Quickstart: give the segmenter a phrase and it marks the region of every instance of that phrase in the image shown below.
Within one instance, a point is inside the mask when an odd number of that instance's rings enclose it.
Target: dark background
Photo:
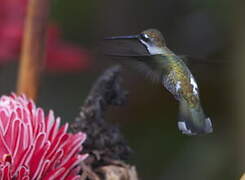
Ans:
[[[190,67],[199,85],[202,103],[206,113],[210,116],[214,126],[214,133],[206,136],[199,136],[191,137],[183,135],[178,131],[177,125],[178,105],[174,98],[161,85],[153,84],[132,69],[123,65],[123,86],[129,91],[128,104],[123,107],[111,108],[107,113],[107,120],[120,125],[130,145],[134,150],[130,163],[136,165],[141,179],[154,179],[161,180],[178,179],[197,180],[237,179],[242,175],[244,166],[242,166],[243,159],[242,152],[239,147],[244,139],[238,135],[241,130],[233,113],[236,105],[234,89],[233,62],[239,56],[235,53],[237,42],[240,38],[239,33],[240,23],[238,19],[243,15],[238,13],[242,4],[227,0],[141,0],[101,0],[87,1],[75,0],[71,1],[63,0],[53,0],[50,20],[57,22],[63,32],[63,38],[88,49],[95,56],[91,65],[86,71],[74,73],[43,73],[38,104],[46,109],[53,109],[57,116],[61,116],[64,122],[73,120],[97,77],[108,67],[118,63],[111,59],[95,53],[99,41],[105,36],[136,34],[147,28],[157,28],[162,32],[170,49],[179,54],[208,59],[208,63],[196,64]],[[1,93],[11,93],[15,88],[17,63],[11,63],[2,68],[0,73]],[[210,61],[218,61],[222,63],[210,63]]]

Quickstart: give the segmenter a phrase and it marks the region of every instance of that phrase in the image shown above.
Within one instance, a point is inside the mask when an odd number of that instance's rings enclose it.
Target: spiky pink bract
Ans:
[[[0,99],[0,180],[6,180],[10,179],[23,180],[41,179],[46,180],[58,180],[63,179],[68,180],[75,179],[79,179],[78,172],[80,169],[79,163],[86,158],[87,155],[80,155],[79,153],[83,149],[81,145],[86,138],[86,134],[82,133],[73,134],[67,133],[68,123],[59,128],[60,124],[60,118],[55,118],[52,111],[49,112],[48,116],[45,116],[43,109],[36,106],[33,101],[27,99],[24,95],[20,96],[13,94],[10,96],[1,96]]]

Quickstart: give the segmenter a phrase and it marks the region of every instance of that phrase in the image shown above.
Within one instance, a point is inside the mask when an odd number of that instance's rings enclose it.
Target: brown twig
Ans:
[[[110,123],[105,120],[105,113],[109,106],[114,105],[120,105],[124,104],[127,98],[127,92],[121,87],[120,66],[115,66],[110,68],[102,74],[94,84],[93,88],[91,89],[90,93],[81,109],[80,113],[71,126],[74,132],[82,131],[87,134],[87,139],[84,145],[84,149],[88,152],[94,154],[97,160],[99,159],[105,161],[108,159],[114,159],[123,160],[127,159],[131,151],[118,127]]]
[[[127,98],[127,92],[121,86],[120,66],[114,66],[105,71],[94,84],[94,85],[81,109],[81,112],[72,124],[72,130],[75,132],[83,131],[87,134],[87,138],[83,146],[84,147],[83,152],[87,152],[91,155],[86,159],[82,165],[82,180],[131,180],[138,180],[136,168],[133,166],[129,165],[124,162],[128,158],[132,151],[118,127],[106,121],[105,117],[105,113],[109,106],[114,105],[124,105]]]
[[[17,92],[18,94],[22,93],[26,94],[30,98],[35,99],[37,98],[37,94],[42,63],[44,58],[45,50],[45,43],[48,19],[49,5],[49,0],[29,0],[25,25],[24,35],[21,54],[18,78],[17,85]]]

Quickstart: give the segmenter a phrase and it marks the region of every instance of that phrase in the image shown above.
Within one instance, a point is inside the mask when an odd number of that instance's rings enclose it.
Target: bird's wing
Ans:
[[[184,55],[178,55],[186,64],[191,65],[199,64],[206,65],[224,65],[228,63],[229,63],[229,61],[221,60],[214,59],[212,58],[200,57]]]
[[[123,39],[121,40],[114,40],[106,41],[106,40],[102,42],[101,46],[103,53],[103,54],[111,56],[124,57],[128,57],[145,56],[150,56],[149,52],[148,51],[143,44],[141,44],[136,38],[135,40],[133,39],[129,41],[127,40],[123,40]]]

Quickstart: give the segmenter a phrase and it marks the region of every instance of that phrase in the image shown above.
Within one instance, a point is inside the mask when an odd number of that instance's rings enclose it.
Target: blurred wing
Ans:
[[[135,64],[134,66],[136,67],[138,71],[143,73],[144,74],[146,78],[150,79],[153,83],[162,83],[162,71],[160,69],[156,68],[159,65],[155,63],[157,62],[155,61],[153,61],[152,56],[136,56],[138,57],[134,57],[138,60],[134,62]],[[157,56],[159,55],[154,55]]]
[[[191,72],[195,74],[195,76],[199,76],[203,78],[207,78],[211,76],[212,76],[218,72],[222,73],[224,70],[228,70],[228,69],[232,64],[233,63],[229,60],[224,58],[220,59],[212,57],[212,58],[193,57],[189,56],[179,56],[185,63],[189,68],[190,68]]]
[[[196,57],[185,55],[177,55],[188,65],[196,65],[194,64],[200,65],[198,64],[207,65],[222,65],[220,66],[224,65],[229,64],[229,62],[224,60],[219,60],[211,58],[200,57]]]
[[[102,47],[103,54],[111,56],[115,56],[122,57],[126,56],[126,57],[145,56],[150,56],[150,55],[144,45],[140,43],[137,39],[125,40],[121,39],[119,40],[103,40],[101,49]]]

